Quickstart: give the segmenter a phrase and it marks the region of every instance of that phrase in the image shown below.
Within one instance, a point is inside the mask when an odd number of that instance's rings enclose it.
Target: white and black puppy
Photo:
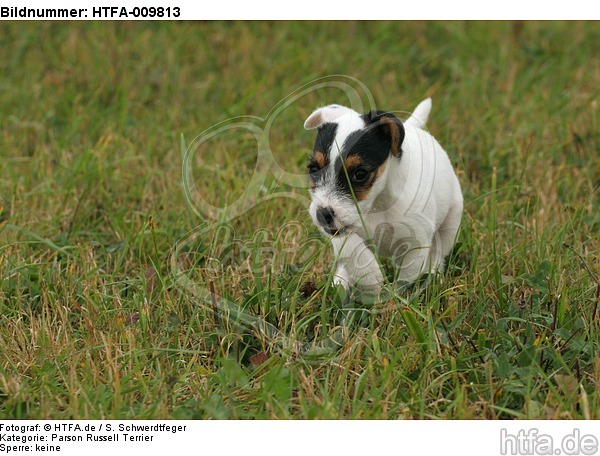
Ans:
[[[383,275],[375,255],[392,259],[398,270],[398,280],[412,284],[421,274],[443,270],[445,259],[453,247],[463,211],[463,199],[460,185],[447,154],[434,137],[424,130],[431,108],[431,98],[419,104],[411,116],[403,124],[393,113],[378,111],[361,114],[347,107],[332,105],[317,109],[306,120],[304,126],[307,130],[318,128],[314,150],[308,165],[311,198],[310,215],[317,226],[331,238],[337,263],[334,282],[348,288],[354,285],[365,292],[378,293],[383,282]]]

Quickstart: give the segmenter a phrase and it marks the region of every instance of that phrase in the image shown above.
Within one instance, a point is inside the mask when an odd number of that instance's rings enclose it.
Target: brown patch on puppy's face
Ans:
[[[400,125],[398,120],[395,116],[391,117],[391,116],[384,115],[379,119],[382,125],[383,131],[391,137],[391,151],[394,156],[398,157],[400,153],[400,142],[404,137],[404,131],[400,132]]]
[[[363,163],[363,161],[360,155],[358,154],[354,154],[346,157],[344,161],[344,165],[346,169],[350,174],[350,171],[353,171],[360,167]]]
[[[360,150],[355,150],[345,156],[342,168],[336,171],[338,175],[338,187],[350,196],[353,194],[357,201],[362,201],[367,198],[374,184],[383,172],[387,159],[384,158],[382,162],[373,161],[372,157]],[[341,161],[338,158],[338,163],[342,165]]]
[[[309,186],[312,192],[315,190],[317,182],[322,177],[324,173],[324,169],[328,165],[329,161],[327,155],[320,150],[316,150],[313,154],[309,161],[308,167],[309,173]]]
[[[365,200],[368,196],[373,186],[377,180],[382,174],[385,167],[387,161],[382,163],[379,167],[373,170],[365,170],[368,174],[366,179],[365,179],[364,183],[353,183],[352,189],[358,202]]]
[[[313,157],[315,164],[321,169],[325,167],[327,165],[328,161],[327,156],[321,151],[315,151]]]

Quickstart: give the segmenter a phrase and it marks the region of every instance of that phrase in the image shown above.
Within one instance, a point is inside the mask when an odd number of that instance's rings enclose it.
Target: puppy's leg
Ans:
[[[386,236],[376,236],[375,240],[383,241],[377,246],[381,251],[386,252],[386,256],[392,260],[396,267],[396,275],[395,279],[401,282],[412,283],[416,281],[422,273],[428,272],[430,268],[429,257],[432,245],[431,240],[435,227],[427,220],[417,214],[406,217],[394,225],[388,225],[389,231]]]
[[[430,261],[432,270],[443,272],[444,268],[444,261],[451,251],[454,245],[461,220],[463,209],[463,202],[462,197],[456,197],[446,217],[434,235],[432,243],[432,247],[430,255]]]
[[[428,272],[431,268],[429,261],[429,256],[431,247],[429,242],[422,242],[418,245],[415,241],[411,241],[411,246],[405,255],[400,258],[400,262],[395,263],[399,266],[397,279],[402,282],[413,283],[424,273]]]
[[[333,280],[333,285],[342,285],[347,291],[350,287],[350,278],[344,266],[338,262],[337,268]]]
[[[379,291],[383,282],[383,276],[381,270],[373,252],[369,249],[362,238],[356,234],[351,234],[347,236],[332,238],[332,243],[338,264],[338,268],[334,278],[334,282],[341,283],[347,288],[354,285],[362,291],[375,294]],[[343,283],[346,281],[347,285]]]

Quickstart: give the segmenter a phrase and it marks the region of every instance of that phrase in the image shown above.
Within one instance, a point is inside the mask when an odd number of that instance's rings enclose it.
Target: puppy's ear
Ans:
[[[401,153],[401,148],[405,135],[404,127],[402,123],[394,114],[381,111],[372,111],[362,116],[366,126],[371,128],[383,135],[389,137],[391,145],[390,148],[392,154],[397,157],[400,157]]]
[[[347,108],[345,108],[342,106],[333,104],[325,107],[320,108],[314,111],[306,120],[303,127],[307,130],[311,130],[317,128],[326,123],[332,122],[346,113]]]

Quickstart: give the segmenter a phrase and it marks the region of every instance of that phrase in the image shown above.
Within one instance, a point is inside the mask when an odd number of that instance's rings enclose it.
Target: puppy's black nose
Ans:
[[[324,226],[331,225],[334,219],[334,215],[335,215],[334,211],[329,207],[322,207],[318,209],[316,213],[317,219],[320,224]]]

